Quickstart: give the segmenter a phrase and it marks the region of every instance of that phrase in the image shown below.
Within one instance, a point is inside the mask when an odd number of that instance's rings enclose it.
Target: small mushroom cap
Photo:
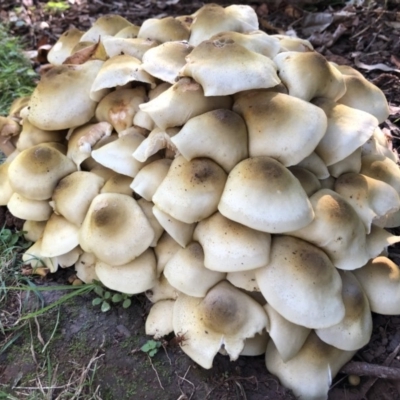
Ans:
[[[87,284],[91,283],[95,280],[100,281],[95,271],[96,257],[91,253],[83,252],[75,264],[75,269],[78,278],[82,281]]]
[[[142,60],[144,54],[151,49],[158,46],[160,42],[145,38],[121,38],[116,36],[114,37],[107,37],[102,40],[106,52],[109,57],[114,57],[123,54],[134,57],[139,60]]]
[[[342,285],[339,274],[325,253],[320,249],[305,241],[289,236],[274,236],[272,240],[270,262],[264,267],[256,270],[256,279],[262,293],[269,304],[282,316],[293,323],[310,328],[320,328],[332,326],[343,319],[345,311],[341,295]]]
[[[279,54],[273,59],[278,68],[279,77],[289,90],[289,95],[308,101],[317,97],[323,97],[334,100],[342,97],[346,89],[342,74],[326,60],[324,56],[316,52],[303,52],[288,51]]]
[[[319,180],[327,179],[330,175],[329,171],[323,160],[319,157],[317,153],[313,152],[309,155],[309,156],[305,158],[296,165],[296,166],[305,168],[306,169],[313,173]]]
[[[136,258],[146,250],[152,242],[154,238],[154,232],[149,222],[140,207],[134,199],[127,195],[110,193],[103,193],[95,197],[90,206],[80,231],[80,244],[84,251],[93,253],[100,260],[111,265],[120,265],[125,264]]]
[[[32,94],[29,104],[29,114],[28,118],[31,123],[41,129],[46,130],[60,130],[82,125],[89,121],[94,115],[97,103],[91,99],[90,94],[91,87],[103,64],[103,61],[97,60],[92,60],[80,65],[63,65],[54,67],[42,76],[40,81]]]
[[[245,120],[249,135],[249,151],[250,157],[267,156],[274,158],[286,166],[297,164],[313,152],[325,134],[327,127],[327,117],[321,109],[303,100],[282,93],[268,92],[258,92],[242,96],[234,103],[233,110],[239,113]]]
[[[116,173],[109,178],[104,184],[99,193],[117,193],[124,194],[129,196],[133,196],[133,191],[130,187],[132,182],[132,178],[121,174]]]
[[[14,191],[29,199],[36,200],[46,200],[50,198],[59,180],[77,170],[74,163],[56,148],[50,144],[39,144],[23,151],[12,161],[8,168],[8,176],[10,184]]]
[[[300,351],[290,360],[286,362],[283,361],[273,341],[269,340],[266,353],[266,364],[268,371],[278,377],[281,384],[293,391],[294,395],[307,400],[328,400],[328,391],[333,379],[339,371],[341,367],[351,359],[356,351],[348,351],[340,350],[321,341],[313,331],[307,339]]]
[[[244,5],[234,5],[224,8],[216,4],[206,4],[193,14],[194,19],[191,25],[191,31],[189,44],[196,46],[202,42],[219,33],[231,31],[242,32],[254,31],[258,29],[258,19],[256,13],[250,6]]]
[[[155,87],[155,82],[154,78],[142,69],[140,60],[134,57],[127,55],[117,55],[107,60],[100,69],[90,89],[90,97],[98,101],[103,97],[102,93],[103,89],[114,88],[118,86],[122,86],[133,81],[148,83],[153,87]]]
[[[361,169],[361,164],[362,146],[361,146],[348,156],[340,161],[336,163],[330,165],[328,169],[331,176],[338,178],[343,174],[350,173],[359,173]]]
[[[183,76],[188,76],[200,83],[204,91],[205,96],[221,96],[233,94],[241,91],[260,88],[269,88],[278,85],[280,82],[276,72],[276,67],[271,59],[257,53],[251,51],[231,40],[218,39],[204,41],[199,45],[186,57],[187,63],[182,69],[180,73]],[[225,67],[229,64],[229,68]]]
[[[95,22],[89,30],[81,37],[80,41],[98,42],[102,38],[106,36],[111,36],[115,35],[123,29],[128,28],[134,26],[129,21],[119,15],[109,14],[99,17]]]
[[[10,165],[10,162],[5,162],[2,164],[0,164],[0,206],[6,206],[9,201],[14,191],[9,181],[8,174],[8,169]]]
[[[303,345],[311,331],[311,329],[292,323],[286,319],[273,308],[269,303],[263,306],[269,318],[269,323],[267,330],[277,349],[283,362],[287,362],[297,354]]]
[[[169,234],[165,231],[157,243],[156,247],[154,249],[156,255],[157,263],[157,273],[159,277],[163,271],[166,264],[169,260],[178,250],[182,248]]]
[[[244,347],[240,354],[240,356],[258,356],[264,354],[265,354],[267,346],[269,340],[269,336],[267,332],[263,330],[261,334],[257,333],[254,337],[250,338],[247,338],[244,343]]]
[[[189,224],[194,223],[208,217],[216,211],[226,180],[226,174],[222,168],[210,159],[204,158],[197,158],[190,161],[185,160],[182,156],[178,156],[172,163],[166,176],[156,191],[152,200],[157,207],[164,212],[181,221]]]
[[[180,294],[174,305],[173,324],[175,333],[184,333],[186,339],[181,348],[187,355],[204,368],[211,368],[214,357],[223,345],[232,360],[236,360],[243,349],[245,339],[252,337],[263,330],[268,325],[268,318],[262,307],[254,300],[224,280],[212,288],[204,298],[191,297],[184,294]]]
[[[152,162],[146,165],[138,172],[130,186],[135,192],[148,201],[151,201],[154,194],[161,183],[166,176],[172,162],[172,160],[168,159],[160,159]]]
[[[137,201],[137,203],[141,208],[148,220],[154,232],[154,238],[150,245],[150,247],[154,247],[157,245],[158,241],[162,234],[163,234],[164,230],[161,224],[159,223],[152,210],[154,205],[153,203],[142,198]]]
[[[56,258],[43,257],[41,250],[42,242],[41,238],[35,242],[30,248],[28,248],[22,256],[22,261],[25,263],[30,264],[33,269],[44,267],[49,269],[49,272],[56,272],[58,268],[58,264]]]
[[[170,284],[181,292],[194,297],[204,297],[213,286],[225,278],[226,274],[220,272],[212,271],[206,268],[204,264],[204,253],[200,244],[196,242],[191,242],[186,248],[178,250],[169,260],[166,264],[163,272]]]
[[[379,256],[371,260],[364,266],[354,271],[353,272],[363,288],[368,298],[371,310],[373,312],[385,315],[396,315],[400,314],[400,271],[398,266],[392,261],[386,257]]]
[[[54,45],[47,54],[47,59],[51,64],[56,65],[61,65],[71,54],[74,47],[80,40],[84,33],[84,32],[79,30],[75,28],[71,28],[66,31],[62,34]]]
[[[58,265],[62,268],[67,268],[73,266],[78,260],[83,251],[80,247],[81,246],[77,246],[65,254],[64,254],[57,256],[57,261]]]
[[[345,317],[337,324],[327,328],[319,329],[315,331],[319,338],[325,342],[337,348],[348,351],[357,350],[366,345],[370,340],[373,326],[371,312],[367,296],[359,282],[353,274],[349,271],[339,271],[342,281],[342,295],[345,308]]]
[[[96,262],[95,269],[97,275],[102,283],[109,288],[122,293],[131,294],[138,294],[150,289],[154,286],[157,280],[156,273],[156,261],[154,253],[151,249],[147,249],[139,256],[133,260],[121,265],[109,264],[99,260]]]
[[[314,215],[311,205],[305,192],[296,178],[280,163],[272,158],[264,156],[246,159],[236,165],[229,175],[218,206],[220,213],[228,218],[251,228],[265,232],[274,233],[282,233],[308,225],[313,219]]]
[[[148,289],[145,293],[146,297],[153,303],[156,303],[161,300],[165,300],[169,299],[176,300],[180,292],[169,283],[165,276],[162,274],[156,281],[152,288]]]
[[[259,286],[256,279],[256,273],[257,269],[252,269],[254,270],[242,271],[232,272],[228,272],[226,278],[231,284],[238,288],[246,290],[248,292],[261,294]],[[264,304],[266,300],[262,300],[264,301],[259,304]],[[250,295],[252,294],[247,293]]]
[[[151,335],[157,340],[167,335],[173,331],[173,318],[174,300],[161,300],[154,304],[151,308],[146,320],[145,329],[146,335]]]
[[[147,51],[143,56],[143,63],[142,68],[151,75],[157,78],[170,83],[173,84],[175,83],[180,71],[186,63],[185,57],[188,56],[193,49],[187,42],[166,42]]]
[[[13,193],[8,201],[7,206],[12,215],[18,218],[26,220],[39,221],[47,221],[52,213],[52,209],[48,201],[42,200],[35,200],[29,199],[17,193]]]
[[[325,134],[319,143],[315,151],[323,160],[327,166],[334,164],[342,160],[348,156],[367,141],[373,134],[378,125],[378,120],[373,116],[363,111],[348,107],[344,105],[338,104],[331,100],[320,98],[313,101],[313,103],[322,108],[326,114],[328,119],[328,126]]]
[[[321,189],[321,184],[317,177],[311,172],[308,169],[297,166],[293,166],[288,168],[291,173],[298,179],[301,185],[305,191],[308,197],[312,196],[316,192]]]
[[[172,143],[176,146],[180,154],[189,161],[197,157],[207,157],[213,160],[221,166],[227,172],[231,171],[236,164],[242,160],[248,157],[247,143],[248,139],[246,124],[240,116],[231,110],[223,109],[217,109],[203,114],[199,116],[191,118],[176,135],[171,138]]]
[[[179,20],[172,17],[167,17],[160,19],[152,18],[148,19],[142,24],[138,33],[138,38],[148,38],[157,41],[161,43],[172,41],[186,41],[189,39],[190,31],[188,27],[184,23]]]
[[[46,225],[47,221],[34,221],[26,220],[23,226],[24,238],[28,241],[35,242],[39,240],[42,237],[44,229]]]
[[[257,231],[248,227],[233,221],[216,212],[215,214],[199,222],[194,232],[193,238],[200,242],[204,250],[205,259],[204,263],[207,268],[215,271],[228,272],[232,272],[252,270],[267,265],[269,260],[271,237],[269,233]]]
[[[99,194],[100,190],[104,184],[104,179],[94,173],[83,171],[76,171],[59,181],[53,192],[52,201],[52,205],[56,213],[61,215],[69,221],[77,226],[81,226],[91,203],[95,196]]]
[[[271,37],[279,39],[280,48],[280,52],[294,51],[297,52],[307,52],[314,51],[313,45],[309,41],[300,38],[287,35],[283,35],[277,34],[279,35],[271,35]]]
[[[181,221],[162,211],[155,205],[153,208],[153,213],[159,222],[165,230],[180,246],[184,247],[192,241],[193,232],[197,223],[191,223],[189,224]]]
[[[120,133],[133,125],[133,117],[139,110],[139,105],[145,102],[146,98],[146,92],[144,87],[139,87],[134,89],[120,89],[110,93],[101,100],[96,108],[95,115],[98,121],[106,121],[110,123],[118,133]]]
[[[206,98],[200,84],[188,78],[183,78],[152,100],[147,103],[140,105],[140,109],[148,114],[159,128],[164,129],[171,127],[182,126],[191,118],[211,110],[221,108],[227,109],[231,108],[232,101],[230,97],[226,96],[214,96],[210,98]]]
[[[44,257],[56,257],[64,254],[70,251],[79,245],[79,228],[75,225],[71,223],[61,216],[53,213],[49,219],[45,227],[42,238],[41,253]]]

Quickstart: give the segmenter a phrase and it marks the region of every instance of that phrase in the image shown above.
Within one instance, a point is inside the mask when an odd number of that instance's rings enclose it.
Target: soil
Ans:
[[[38,318],[41,336],[45,343],[52,337],[48,347],[53,365],[58,365],[58,373],[65,377],[88,364],[94,356],[99,357],[92,387],[100,386],[98,399],[208,399],[287,400],[296,398],[280,385],[278,380],[266,371],[263,357],[241,358],[234,362],[218,354],[211,370],[205,370],[191,361],[169,337],[152,359],[139,348],[150,339],[145,335],[144,324],[150,305],[145,296],[136,296],[130,308],[114,307],[105,314],[91,304],[94,295],[90,294],[76,298],[61,306],[59,323],[52,338],[58,311],[53,310]],[[258,14],[261,28],[271,34],[293,31],[300,37],[308,38],[319,51],[332,61],[353,66],[384,91],[391,106],[391,116],[382,126],[391,134],[396,148],[400,147],[400,5],[395,1],[376,2],[370,1],[348,2],[362,5],[347,5],[340,1],[285,2],[276,0],[268,2],[232,2],[252,5]],[[112,13],[120,14],[138,25],[148,18],[190,14],[204,3],[197,1],[172,1],[140,0],[133,3],[121,0],[111,2],[74,0],[69,2],[70,8],[60,14],[46,10],[43,3],[31,0],[19,0],[17,10],[14,1],[0,0],[0,18],[11,23],[11,31],[24,39],[27,50],[40,51],[33,64],[38,71],[45,62],[45,45],[54,43],[62,32],[74,26],[85,31],[101,15]],[[32,323],[23,328],[20,335],[0,356],[0,383],[5,391],[18,396],[23,387],[36,385],[32,380],[38,367],[31,354],[31,337],[35,354],[39,355],[43,346],[36,340],[37,326]],[[374,329],[370,343],[356,354],[353,360],[382,365],[394,354],[390,367],[400,368],[400,357],[393,351],[398,351],[400,342],[400,317],[374,315]],[[335,379],[329,395],[330,400],[348,399],[394,400],[400,398],[400,381],[378,380],[374,382],[368,377],[362,377],[359,386],[350,386],[346,374],[339,374]],[[61,271],[35,283],[42,284],[65,283],[73,271]],[[11,226],[17,223],[1,207],[0,212],[0,226],[5,221]],[[44,302],[49,304],[57,300],[61,292],[43,292]],[[390,257],[400,264],[399,247],[390,250]],[[56,399],[63,389],[56,389],[49,398]],[[16,299],[11,297],[8,308],[16,307]],[[32,308],[32,300],[26,303]],[[225,5],[229,2],[215,1]]]

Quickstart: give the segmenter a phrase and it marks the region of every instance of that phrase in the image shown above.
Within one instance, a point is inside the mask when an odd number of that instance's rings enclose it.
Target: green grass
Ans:
[[[29,61],[22,53],[22,44],[20,40],[11,36],[4,25],[0,24],[0,106],[0,115],[6,116],[13,100],[19,97],[27,96],[31,94],[35,85],[35,79],[37,75],[33,70]]]

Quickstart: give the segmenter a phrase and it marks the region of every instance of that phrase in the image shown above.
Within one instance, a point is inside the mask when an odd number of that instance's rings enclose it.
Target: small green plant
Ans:
[[[101,311],[106,312],[110,310],[112,303],[122,303],[122,307],[126,309],[131,305],[131,299],[132,295],[121,293],[114,293],[111,291],[105,289],[99,281],[94,281],[95,286],[94,291],[98,297],[92,300],[92,305],[95,306],[101,305]]]
[[[69,9],[70,7],[70,5],[63,1],[48,1],[44,7],[45,11],[49,12],[50,13],[61,13]]]
[[[139,349],[148,355],[149,357],[153,357],[158,351],[161,348],[162,344],[160,341],[156,341],[151,339],[152,340],[149,340]]]

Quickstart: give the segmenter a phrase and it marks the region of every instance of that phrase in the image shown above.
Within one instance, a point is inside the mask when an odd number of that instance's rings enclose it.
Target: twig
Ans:
[[[41,334],[40,326],[38,321],[36,316],[35,318],[34,316],[34,320],[37,328],[37,337],[40,343],[44,346],[45,346],[45,343]]]
[[[352,361],[347,364],[342,368],[340,372],[350,375],[367,376],[376,378],[387,379],[400,380],[400,368],[396,368],[383,366],[375,364],[371,364],[363,362],[358,362]]]
[[[179,376],[177,372],[175,372],[178,378],[190,384],[193,388],[193,390],[188,400],[191,400],[196,390],[196,388],[194,384],[186,378],[187,375],[191,367],[192,366],[189,366],[185,373],[185,374],[183,377]],[[181,384],[179,383],[178,385],[180,390],[182,394],[182,396],[185,396],[186,400],[187,398],[186,394],[184,394],[181,388]]]
[[[153,364],[150,356],[148,356],[148,358],[150,362],[151,366],[155,373],[160,386],[162,390],[165,390],[164,387],[163,387],[159,377],[158,373]]]

